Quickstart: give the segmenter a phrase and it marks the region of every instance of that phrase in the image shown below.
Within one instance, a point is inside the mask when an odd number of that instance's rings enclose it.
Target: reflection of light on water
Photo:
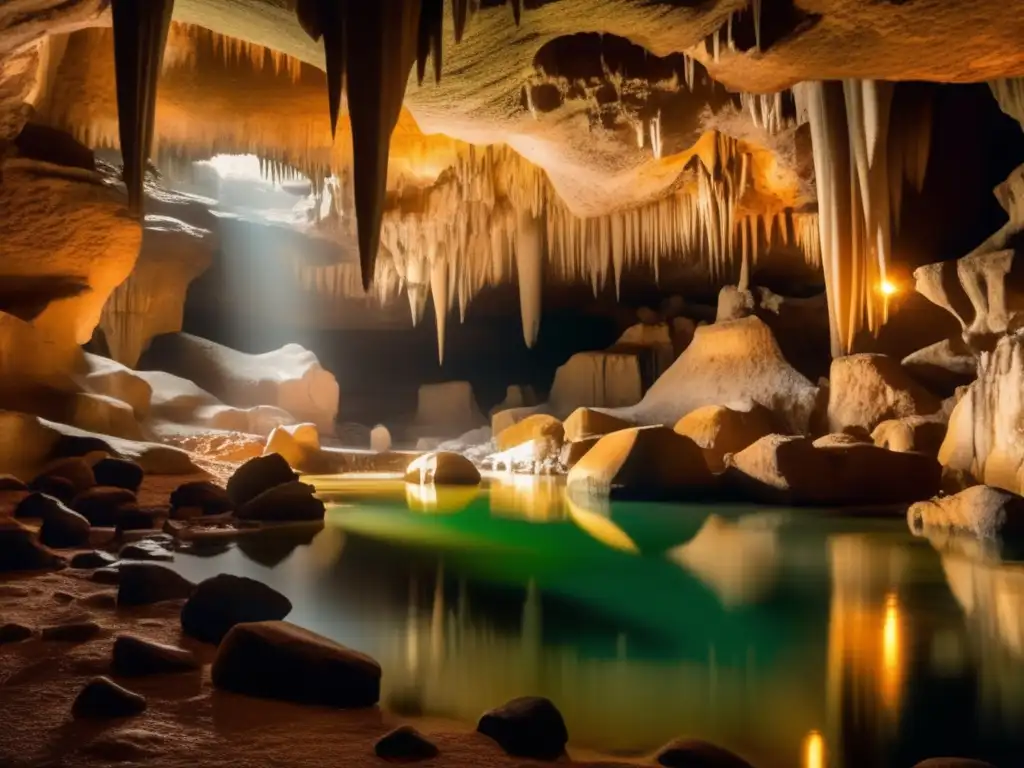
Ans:
[[[465,509],[477,497],[479,490],[479,486],[437,486],[433,484],[422,485],[415,483],[405,483],[406,504],[411,511],[429,513],[453,513]]]
[[[568,512],[573,521],[583,530],[597,540],[608,547],[632,554],[639,554],[639,548],[628,535],[608,516],[585,508],[585,500],[575,500],[567,494],[565,499]]]
[[[806,737],[804,741],[803,758],[802,768],[825,768],[825,744],[822,736],[819,732],[811,730]]]
[[[899,610],[897,595],[891,592],[886,595],[886,603],[883,630],[883,648],[882,695],[885,706],[890,709],[895,708],[899,697],[900,671],[900,643]]]
[[[496,474],[490,476],[490,505],[492,514],[515,517],[537,522],[547,522],[565,519],[566,515],[563,502],[564,487],[557,477],[508,474]]]

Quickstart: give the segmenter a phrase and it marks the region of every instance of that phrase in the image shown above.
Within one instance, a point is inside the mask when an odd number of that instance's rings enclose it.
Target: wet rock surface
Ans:
[[[75,719],[102,719],[126,717],[139,714],[145,710],[147,705],[144,697],[117,684],[107,677],[97,677],[88,683],[77,696],[72,706],[72,714]]]
[[[200,582],[183,607],[181,614],[181,624],[185,633],[204,642],[218,644],[236,623],[284,620],[292,608],[292,604],[286,597],[270,587],[252,579],[224,574]]]
[[[129,634],[122,634],[115,639],[112,652],[112,670],[116,675],[130,677],[191,671],[199,668],[200,664],[193,654],[186,650]]]
[[[118,606],[146,605],[167,600],[183,599],[189,597],[194,589],[195,585],[169,568],[156,563],[137,562],[120,564],[118,568]],[[94,577],[102,571],[97,571]]]
[[[522,697],[511,700],[505,704],[484,714],[478,722],[477,731],[493,739],[510,755],[547,760],[554,760],[563,754],[568,738],[568,732],[561,714],[550,700],[540,697]]]

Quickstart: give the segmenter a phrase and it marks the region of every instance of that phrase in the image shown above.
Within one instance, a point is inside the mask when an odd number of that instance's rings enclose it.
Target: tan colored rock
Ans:
[[[417,434],[429,437],[442,437],[455,436],[483,425],[486,421],[477,404],[471,383],[464,381],[450,381],[434,384],[423,385],[418,389],[415,422]]]
[[[577,353],[556,370],[549,397],[548,406],[554,415],[563,417],[580,407],[603,407],[612,408],[637,404],[643,395],[643,386],[640,362],[635,352],[596,351]]]
[[[847,445],[866,444],[871,443],[870,439],[857,434],[843,433],[831,433],[817,438],[813,442],[813,446],[817,448],[824,448]]]
[[[525,443],[533,441],[543,441],[557,445],[556,451],[560,449],[564,436],[565,431],[561,421],[552,416],[545,414],[535,414],[520,421],[497,434],[496,439],[499,450],[505,451]]]
[[[319,434],[315,425],[310,422],[296,425],[276,427],[269,435],[263,455],[274,453],[280,454],[293,468],[302,471],[310,471],[305,468],[316,463],[320,450],[320,443]]]
[[[559,458],[560,465],[567,470],[574,466],[595,446],[602,436],[595,435],[564,443]]]
[[[843,432],[853,428],[866,430],[869,434],[879,423],[890,419],[933,414],[941,408],[941,401],[913,380],[896,360],[885,355],[871,354],[856,354],[832,360],[827,416],[829,432]]]
[[[107,396],[130,405],[139,419],[145,419],[149,412],[152,396],[152,387],[143,377],[115,360],[88,353],[84,355],[88,371],[83,378],[85,386],[94,393]]]
[[[763,437],[776,431],[771,414],[762,406],[752,402],[748,410],[731,409],[724,406],[704,406],[686,415],[675,424],[674,431],[691,439],[703,450],[709,469],[717,474],[725,468],[724,458],[728,454],[739,452]]]
[[[600,436],[636,425],[602,411],[589,408],[577,408],[563,423],[566,441],[577,441],[596,436]]]
[[[628,428],[603,436],[570,471],[567,477],[567,486],[571,491],[604,495],[611,493],[627,496],[682,499],[694,494],[706,493],[714,484],[714,479],[706,464],[702,450],[690,439],[678,434],[664,426]]]
[[[807,431],[818,389],[786,362],[768,326],[755,316],[698,328],[691,344],[663,376],[659,378],[636,407],[613,410],[613,415],[639,423],[674,425],[683,416],[705,405],[723,405],[728,407],[753,402],[765,407],[788,432],[801,433]]]
[[[901,364],[914,379],[936,393],[945,395],[952,394],[958,387],[969,384],[977,376],[977,359],[960,337],[940,341],[919,350],[904,357]]]
[[[445,485],[474,485],[480,482],[480,474],[476,467],[466,458],[459,454],[441,451],[424,454],[413,460],[406,469],[405,478],[407,483]]]
[[[913,416],[899,419],[885,421],[878,425],[871,434],[874,445],[894,451],[914,451],[937,457],[946,433],[946,423],[934,417]]]
[[[980,539],[1014,538],[1024,535],[1024,498],[1014,493],[984,485],[978,485],[964,490],[954,495],[935,498],[913,504],[908,510],[907,518],[910,529],[916,535],[923,536],[933,531],[970,535]]]
[[[533,405],[506,409],[494,412],[491,416],[491,429],[492,435],[497,435],[519,422],[534,415],[548,413],[546,405]]]

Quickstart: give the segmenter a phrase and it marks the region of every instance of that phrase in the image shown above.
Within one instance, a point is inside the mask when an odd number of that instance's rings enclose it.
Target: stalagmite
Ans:
[[[516,236],[516,257],[519,286],[521,316],[524,340],[528,348],[532,348],[536,340],[540,325],[541,314],[543,260],[543,229],[539,221],[528,212],[519,213]]]
[[[123,163],[123,175],[127,190],[130,210],[136,217],[143,214],[143,189],[145,170],[153,137],[157,84],[162,65],[162,59],[174,4],[172,0],[112,0],[111,6],[114,36],[115,69],[120,141]]]

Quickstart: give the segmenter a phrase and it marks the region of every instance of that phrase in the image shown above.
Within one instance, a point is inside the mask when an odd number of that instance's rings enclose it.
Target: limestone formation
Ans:
[[[599,407],[612,408],[635,405],[643,395],[643,386],[639,360],[635,353],[613,351],[577,353],[556,370],[549,398],[549,407],[552,413],[563,418],[579,407]]]
[[[480,473],[470,460],[457,453],[439,451],[424,454],[413,460],[408,466],[405,472],[405,482],[422,485],[477,485],[480,481]]]
[[[602,411],[589,408],[577,408],[563,423],[565,439],[572,442],[600,436],[633,426],[631,423],[615,417]]]
[[[435,384],[427,384],[420,386],[417,396],[417,408],[414,420],[418,434],[433,437],[445,437],[454,436],[484,424],[485,420],[476,402],[470,383],[465,381],[451,381]]]
[[[705,406],[689,413],[676,423],[674,431],[693,440],[704,452],[705,459],[712,472],[719,473],[725,468],[725,455],[739,452],[759,439],[775,432],[772,415],[762,406],[751,402],[749,409],[734,409],[721,406]]]
[[[179,333],[164,335],[154,339],[141,361],[141,366],[168,372],[193,382],[227,405],[242,408],[261,406],[276,406],[299,420],[313,422],[321,432],[332,434],[339,404],[339,390],[334,376],[324,370],[313,353],[296,344],[289,344],[279,349],[261,354],[250,355],[188,334]]]
[[[315,467],[320,449],[320,441],[316,426],[310,422],[296,425],[276,427],[269,435],[264,451],[264,455],[275,453],[280,455],[294,468],[305,471],[311,471],[308,467]]]
[[[1014,538],[1024,535],[1024,498],[1010,492],[984,485],[969,488],[951,496],[945,496],[917,503],[908,508],[907,517],[910,528],[917,535],[924,535],[931,531],[940,531],[970,535],[980,539]]]
[[[147,417],[153,393],[151,385],[142,377],[120,363],[110,359],[87,353],[84,358],[89,370],[84,376],[84,384],[88,389],[97,394],[106,396],[127,404],[132,408],[136,417],[141,420]]]
[[[686,414],[706,405],[734,406],[752,402],[765,407],[780,424],[794,433],[807,432],[818,389],[786,362],[769,328],[755,316],[741,319],[698,328],[692,343],[665,374],[656,382],[636,406],[612,411],[615,416],[639,423],[673,425]]]
[[[937,342],[906,356],[901,363],[913,379],[924,385],[937,394],[945,396],[951,395],[957,387],[969,384],[977,376],[977,358],[967,347],[962,338],[958,337]]]
[[[681,499],[707,494],[714,484],[702,451],[694,441],[665,427],[655,426],[620,430],[604,436],[573,466],[566,479],[570,492],[599,495],[615,494],[629,497]]]
[[[911,416],[883,421],[872,431],[871,437],[875,445],[894,451],[914,451],[937,457],[946,434],[947,427],[944,421],[936,417]]]
[[[882,422],[891,419],[934,414],[940,409],[941,403],[938,398],[913,381],[896,360],[884,355],[872,354],[858,354],[834,359],[831,369],[827,418],[829,431],[834,433],[859,429],[869,433]]]
[[[504,430],[495,437],[499,451],[507,454],[506,462],[510,464],[520,461],[541,462],[557,457],[561,450],[564,439],[564,428],[561,422],[552,416],[544,414],[536,414],[520,421]]]

